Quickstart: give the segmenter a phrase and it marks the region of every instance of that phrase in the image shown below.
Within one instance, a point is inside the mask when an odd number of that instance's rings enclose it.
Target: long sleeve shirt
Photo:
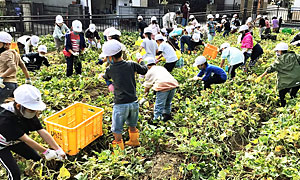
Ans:
[[[63,41],[66,33],[69,33],[69,29],[64,23],[61,27],[57,25],[55,25],[55,28],[53,33],[53,37],[56,38],[61,39],[59,40]]]
[[[201,79],[204,81],[208,80],[209,77],[214,75],[215,74],[220,76],[223,80],[227,80],[227,76],[225,71],[221,68],[213,65],[207,64],[207,67],[199,72],[198,77],[202,77],[203,75],[205,76]]]

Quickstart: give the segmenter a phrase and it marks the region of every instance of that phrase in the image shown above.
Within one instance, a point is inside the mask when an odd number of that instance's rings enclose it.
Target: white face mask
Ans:
[[[20,112],[24,118],[28,119],[32,119],[35,115],[36,117],[36,112],[27,112],[23,106],[21,106]]]

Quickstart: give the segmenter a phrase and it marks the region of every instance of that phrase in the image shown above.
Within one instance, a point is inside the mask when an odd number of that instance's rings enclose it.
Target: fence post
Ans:
[[[19,14],[19,18],[20,24],[19,23],[20,27],[20,31],[21,37],[23,35],[24,31],[24,25],[22,13]]]
[[[245,3],[244,6],[244,11],[243,15],[242,24],[245,24],[247,16],[248,0],[245,0],[244,3]]]

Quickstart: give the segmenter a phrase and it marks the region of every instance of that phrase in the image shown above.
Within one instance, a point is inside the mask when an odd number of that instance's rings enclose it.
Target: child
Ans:
[[[98,31],[97,32],[95,24],[90,24],[88,29],[87,30],[86,29],[85,36],[88,40],[89,46],[89,48],[93,47],[97,47],[99,49],[101,48],[100,37]]]
[[[116,40],[110,40],[103,44],[102,52],[102,56],[107,58],[108,61],[111,65],[107,68],[105,73],[102,77],[107,81],[111,79],[113,80],[114,92],[114,102],[112,122],[112,131],[114,136],[114,140],[112,143],[113,147],[119,146],[123,151],[124,147],[122,136],[124,121],[129,127],[129,132],[130,140],[125,143],[125,145],[134,146],[139,146],[139,132],[137,128],[136,129],[137,124],[139,108],[136,95],[136,89],[135,72],[144,76],[147,72],[147,67],[138,64],[134,62],[126,61],[122,60],[122,44]]]
[[[209,14],[207,17],[208,21],[207,23],[208,31],[208,40],[210,43],[213,39],[215,35],[216,22],[213,21],[214,18],[213,15]]]
[[[29,71],[32,71],[39,70],[42,65],[43,64],[48,67],[50,66],[50,65],[45,55],[47,52],[47,47],[44,45],[40,45],[38,48],[38,52],[36,53],[32,53],[26,54],[22,56],[22,60],[24,61],[26,66]]]
[[[57,15],[56,17],[55,26],[53,34],[53,36],[57,50],[57,52],[60,52],[61,48],[64,44],[64,40],[65,34],[69,32],[69,28],[64,24],[63,17],[61,15]]]
[[[82,23],[78,20],[74,20],[72,23],[72,31],[68,34],[66,34],[66,40],[65,44],[64,55],[66,56],[67,66],[67,74],[66,72],[67,77],[71,76],[73,73],[73,66],[75,66],[76,75],[77,74],[81,74],[82,64],[79,56],[84,52],[84,48],[86,48],[85,39],[84,40],[84,35],[82,32]]]
[[[210,89],[211,88],[211,84],[219,84],[223,83],[227,80],[227,76],[225,71],[221,68],[213,65],[208,64],[205,57],[204,56],[200,56],[195,59],[195,63],[193,65],[194,67],[198,67],[200,70],[199,74],[192,79],[195,80],[200,80],[204,81],[204,90],[208,88]],[[200,78],[204,75],[206,75],[202,78]]]

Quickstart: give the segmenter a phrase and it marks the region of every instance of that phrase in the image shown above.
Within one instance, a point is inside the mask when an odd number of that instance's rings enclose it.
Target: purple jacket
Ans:
[[[253,47],[253,38],[250,32],[248,32],[244,37],[241,42],[242,44],[241,48],[245,48],[252,49]]]

